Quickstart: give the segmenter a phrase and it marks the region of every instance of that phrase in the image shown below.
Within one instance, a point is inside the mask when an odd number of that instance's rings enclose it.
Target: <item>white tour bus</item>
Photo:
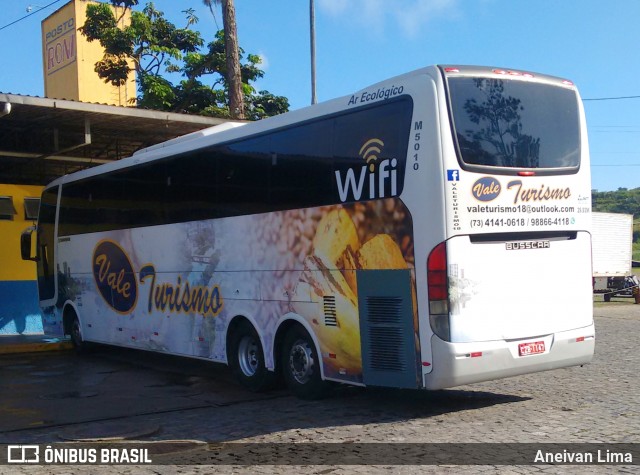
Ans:
[[[226,362],[244,385],[254,390],[266,389],[280,373],[294,393],[305,398],[320,394],[328,381],[365,385],[436,389],[590,362],[594,351],[590,250],[591,192],[588,149],[583,109],[577,89],[570,81],[528,72],[481,67],[433,66],[390,79],[345,97],[253,123],[220,126],[156,145],[122,160],[61,177],[43,191],[34,248],[29,231],[22,236],[23,258],[37,260],[39,292],[47,334],[70,334],[75,345],[94,342]]]

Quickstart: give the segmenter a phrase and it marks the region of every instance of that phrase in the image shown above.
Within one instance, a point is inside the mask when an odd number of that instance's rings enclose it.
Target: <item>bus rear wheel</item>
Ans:
[[[326,396],[329,387],[327,382],[322,380],[320,369],[320,361],[313,340],[305,329],[300,326],[293,326],[285,336],[282,355],[281,366],[285,381],[290,390],[298,397],[302,399],[319,399]]]
[[[75,312],[72,316],[72,320],[69,329],[71,342],[74,348],[77,353],[82,353],[86,352],[87,348],[87,344],[84,340],[82,334],[82,330],[80,322]]]
[[[229,363],[235,376],[239,383],[248,389],[255,392],[262,391],[271,388],[275,380],[275,374],[266,368],[263,348],[259,336],[252,325],[248,322],[244,321],[236,327],[231,336],[228,355]]]

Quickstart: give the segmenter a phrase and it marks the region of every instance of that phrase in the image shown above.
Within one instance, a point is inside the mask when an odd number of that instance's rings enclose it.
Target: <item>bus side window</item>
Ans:
[[[269,177],[271,162],[271,155],[268,151],[270,139],[266,137],[257,137],[224,147],[220,147],[217,151],[217,185],[218,201],[223,208],[226,215],[241,215],[263,213],[271,210],[268,203]]]

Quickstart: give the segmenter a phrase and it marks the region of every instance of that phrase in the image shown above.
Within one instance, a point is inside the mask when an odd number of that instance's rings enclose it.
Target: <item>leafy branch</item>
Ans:
[[[126,83],[132,71],[136,74],[139,94],[138,107],[180,112],[229,117],[229,74],[227,69],[224,31],[219,30],[205,48],[205,41],[200,33],[191,28],[199,22],[192,8],[184,10],[186,27],[180,28],[165,18],[163,13],[150,2],[140,11],[131,11],[131,22],[123,27],[124,7],[138,6],[138,0],[111,0],[111,4],[88,4],[87,9],[87,20],[80,30],[90,41],[98,41],[104,50],[104,57],[94,65],[96,73],[106,82],[119,87]],[[250,84],[265,75],[259,67],[261,60],[258,55],[247,54],[239,47],[240,69],[245,107],[249,119],[255,120],[287,111],[289,106],[287,98],[264,91],[257,92]],[[175,82],[171,79],[176,75],[184,78]]]

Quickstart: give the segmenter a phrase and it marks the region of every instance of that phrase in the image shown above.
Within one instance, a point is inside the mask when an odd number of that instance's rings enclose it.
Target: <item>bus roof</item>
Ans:
[[[574,83],[566,79],[558,77],[524,70],[495,67],[463,65],[439,65],[440,70],[448,77],[453,76],[467,76],[474,77],[478,76],[489,77],[505,77],[512,79],[533,80],[537,82],[542,82],[554,85],[568,87],[574,87]]]
[[[473,75],[504,74],[515,78],[518,74],[516,70],[482,66],[442,65],[433,65],[384,80],[356,91],[351,94],[254,122],[231,122],[205,129],[145,148],[128,157],[115,162],[101,165],[60,177],[52,182],[47,187],[71,182],[148,162],[184,152],[230,141],[252,135],[257,135],[295,123],[299,123],[319,117],[332,114],[345,109],[350,98],[361,93],[402,81],[415,76],[429,75],[435,78],[442,78],[440,71],[448,75]],[[573,87],[573,83],[555,77],[520,71],[521,78],[530,79],[528,75],[534,75],[536,81],[542,80]],[[371,103],[382,102],[386,99],[382,98]]]
[[[171,146],[188,141],[204,137],[244,125],[248,122],[226,122],[226,123],[204,129],[180,136],[136,151],[133,155],[135,156],[141,154],[146,153],[166,147]]]

